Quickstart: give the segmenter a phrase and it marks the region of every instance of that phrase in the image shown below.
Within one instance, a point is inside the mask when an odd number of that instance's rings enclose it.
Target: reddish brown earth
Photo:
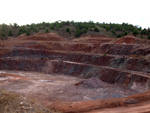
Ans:
[[[52,33],[46,34],[42,33],[31,36],[21,36],[17,38],[10,39],[0,42],[0,84],[4,89],[18,93],[24,94],[24,95],[35,99],[40,102],[44,105],[56,111],[72,113],[82,112],[86,112],[95,113],[100,112],[104,113],[106,112],[110,113],[114,111],[115,113],[124,111],[129,112],[142,112],[142,107],[144,112],[149,112],[149,103],[145,101],[149,101],[150,97],[149,86],[150,88],[150,50],[149,41],[136,38],[132,36],[128,36],[118,39],[108,37],[104,36],[86,36],[71,40],[64,39],[56,34]],[[127,110],[125,109],[130,108]]]
[[[150,44],[150,41],[145,39],[140,39],[135,37],[131,35],[123,37],[115,42],[116,43],[130,44]]]

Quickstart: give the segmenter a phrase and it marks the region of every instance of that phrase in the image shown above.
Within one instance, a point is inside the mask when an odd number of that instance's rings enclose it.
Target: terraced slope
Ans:
[[[149,42],[145,40],[140,40],[132,36],[127,36],[117,40],[116,39],[104,36],[85,36],[78,39],[71,40],[67,40],[53,33],[48,34],[37,34],[33,36],[25,37],[19,37],[15,39],[10,39],[6,41],[2,41],[0,44],[0,70],[13,70],[13,73],[20,79],[16,79],[15,76],[8,77],[9,71],[1,72],[2,78],[1,76],[0,80],[3,81],[1,84],[5,89],[17,92],[22,92],[28,96],[35,97],[43,102],[43,104],[52,108],[57,111],[57,110],[65,112],[76,112],[86,111],[94,109],[123,106],[115,103],[123,103],[126,105],[126,100],[128,100],[128,95],[130,100],[133,99],[132,95],[136,95],[133,104],[138,103],[149,99],[149,93],[145,93],[149,89],[150,85],[150,62],[149,58],[150,54],[150,49]],[[30,74],[23,72],[25,77],[22,80],[22,75],[16,72],[19,71],[32,71],[40,73],[47,73],[43,74],[44,78],[40,75],[34,73]],[[102,99],[119,98],[123,96],[123,99],[119,99],[108,102],[108,105],[102,104],[101,98]],[[39,89],[33,90],[32,86],[39,87],[47,87],[47,89],[50,87],[55,87],[50,90],[45,90]],[[72,105],[72,102],[76,102],[80,105],[87,103],[84,108],[80,108],[75,104]],[[54,79],[51,84],[44,81],[46,81],[53,78]],[[28,85],[29,90],[28,91],[24,85]],[[59,75],[62,82],[58,81]],[[140,93],[144,93],[142,99]],[[52,99],[47,95],[51,94]],[[16,87],[16,83],[21,87]],[[66,77],[66,79],[60,77],[62,76]],[[68,79],[71,82],[66,83]],[[105,104],[108,101],[103,100]],[[73,76],[72,80],[69,76]],[[21,81],[25,81],[23,85]],[[9,83],[4,83],[9,80]],[[30,96],[28,93],[30,90]],[[68,92],[67,94],[64,92]],[[91,102],[92,104],[88,104]],[[16,81],[18,82],[11,82]],[[73,105],[70,107],[68,106]]]

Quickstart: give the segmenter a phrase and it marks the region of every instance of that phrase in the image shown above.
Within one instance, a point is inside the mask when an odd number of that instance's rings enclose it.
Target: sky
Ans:
[[[60,20],[65,21],[69,20],[70,21],[82,21],[80,22],[88,21],[92,20],[91,21],[103,23],[103,22],[108,23],[118,23],[120,24],[124,22],[127,23],[140,26],[143,28],[147,28],[150,27],[150,0],[0,0],[0,24],[4,23],[9,24],[18,23],[16,24],[22,25],[34,23],[47,22],[54,22]]]

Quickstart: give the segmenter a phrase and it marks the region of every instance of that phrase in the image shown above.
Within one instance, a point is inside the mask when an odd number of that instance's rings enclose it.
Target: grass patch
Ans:
[[[55,113],[51,111],[39,104],[34,102],[23,96],[18,94],[16,94],[9,92],[6,91],[1,88],[0,89],[0,113]]]

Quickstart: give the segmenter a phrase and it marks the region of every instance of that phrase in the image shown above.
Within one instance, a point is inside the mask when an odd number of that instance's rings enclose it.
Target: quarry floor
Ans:
[[[25,95],[40,99],[41,100],[52,102],[54,101],[65,102],[94,100],[100,99],[115,98],[124,97],[136,94],[139,94],[136,91],[122,87],[116,84],[114,85],[109,84],[102,81],[100,81],[99,86],[92,86],[89,84],[80,84],[81,81],[85,81],[87,79],[83,79],[76,77],[65,75],[54,75],[41,73],[33,72],[13,71],[8,71],[2,70],[4,71],[0,71],[0,85],[6,90],[15,92],[25,94]]]
[[[89,84],[83,84],[82,81],[85,81],[89,79],[83,79],[76,77],[65,75],[57,75],[47,74],[36,72],[15,71],[2,70],[0,72],[0,86],[6,90],[9,91],[22,94],[28,97],[33,98],[40,102],[41,103],[46,106],[50,106],[55,102],[71,102],[86,101],[104,99],[113,98],[126,97],[132,95],[134,95],[140,93],[133,90],[122,87],[118,84],[114,84],[114,85],[106,83],[102,81],[100,81],[98,87],[96,85],[95,87]],[[105,113],[105,109],[102,113],[104,112]],[[93,112],[97,113],[96,111]]]

